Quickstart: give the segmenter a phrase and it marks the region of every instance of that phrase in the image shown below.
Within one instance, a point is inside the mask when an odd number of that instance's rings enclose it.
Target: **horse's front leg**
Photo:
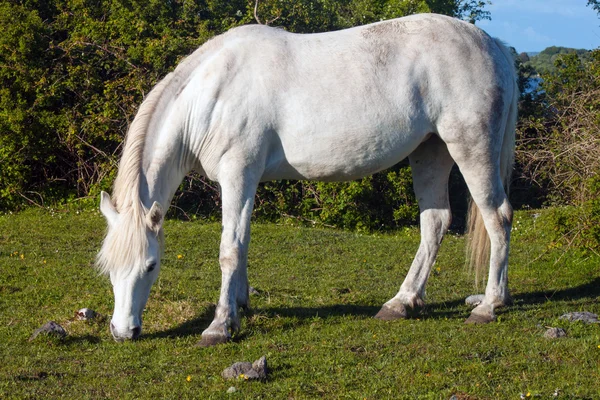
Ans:
[[[250,236],[250,223],[257,183],[252,171],[229,168],[224,168],[225,172],[219,177],[223,208],[222,232],[219,259],[222,276],[221,291],[214,318],[210,325],[202,334],[200,346],[210,346],[230,341],[232,333],[236,332],[240,329],[239,307],[249,307],[249,288],[247,274],[247,259]]]

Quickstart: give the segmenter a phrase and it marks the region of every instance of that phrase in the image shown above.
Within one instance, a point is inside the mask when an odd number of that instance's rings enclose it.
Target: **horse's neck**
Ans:
[[[183,137],[172,124],[168,129],[159,129],[151,147],[146,154],[143,166],[143,173],[146,181],[141,190],[142,197],[147,199],[148,205],[152,205],[152,202],[157,201],[164,206],[168,207],[180,183],[192,167],[189,161],[191,158],[189,147],[185,145]]]

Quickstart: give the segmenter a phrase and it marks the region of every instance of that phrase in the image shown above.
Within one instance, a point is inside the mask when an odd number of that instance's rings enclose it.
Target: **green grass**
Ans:
[[[372,235],[271,224],[254,224],[249,262],[250,283],[261,292],[251,298],[253,311],[244,316],[242,330],[232,343],[212,348],[196,348],[202,331],[210,321],[220,285],[218,258],[219,224],[166,221],[166,246],[161,275],[153,289],[144,316],[144,333],[140,341],[118,344],[112,340],[108,328],[112,305],[111,283],[92,268],[106,226],[98,212],[47,212],[31,210],[16,215],[0,215],[0,398],[181,398],[256,398],[271,399],[326,398],[374,399],[401,398],[518,399],[521,393],[540,399],[552,398],[557,388],[560,398],[600,398],[600,326],[565,322],[557,318],[565,312],[585,310],[600,314],[600,258],[549,246],[550,234],[530,212],[517,213],[508,279],[516,304],[500,311],[498,322],[483,326],[470,326],[462,323],[469,313],[463,299],[474,292],[473,277],[464,270],[464,238],[447,234],[427,287],[427,311],[418,319],[384,322],[372,318],[382,304],[396,293],[418,247],[418,229],[405,229],[394,234]],[[252,361],[266,354],[272,372],[267,382],[223,381],[221,371],[236,361]],[[35,329],[52,319],[64,326],[70,335],[63,341],[43,336],[27,341]],[[87,306],[103,315],[93,322],[75,321],[73,312]],[[567,337],[553,341],[542,337],[546,325],[566,328]],[[233,385],[236,393],[225,393]]]

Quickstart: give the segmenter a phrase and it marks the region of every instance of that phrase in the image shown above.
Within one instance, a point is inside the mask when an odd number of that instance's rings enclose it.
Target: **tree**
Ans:
[[[587,5],[592,7],[594,9],[600,14],[600,0],[588,0],[588,4]]]

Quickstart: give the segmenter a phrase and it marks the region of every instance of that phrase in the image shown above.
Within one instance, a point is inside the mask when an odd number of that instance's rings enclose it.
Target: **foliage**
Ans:
[[[533,181],[550,188],[550,199],[555,203],[581,204],[592,196],[586,182],[600,172],[600,139],[598,132],[600,121],[600,49],[592,52],[592,60],[585,65],[575,54],[563,56],[556,61],[557,73],[544,75],[536,110],[530,113],[527,119],[522,120],[519,129],[519,147],[518,159]]]
[[[531,393],[530,398],[559,398],[597,399],[600,334],[597,325],[567,322],[557,317],[572,310],[599,313],[600,257],[549,246],[552,230],[542,229],[533,213],[516,212],[511,250],[510,284],[515,305],[497,312],[500,321],[484,326],[468,326],[463,322],[470,312],[463,299],[472,293],[473,279],[463,267],[464,238],[447,234],[427,286],[427,310],[416,319],[386,323],[372,318],[383,303],[396,294],[420,241],[417,228],[406,228],[400,233],[374,235],[269,224],[253,224],[249,274],[250,282],[260,293],[251,297],[253,312],[244,314],[242,332],[232,343],[208,349],[195,346],[213,316],[221,275],[218,262],[220,224],[166,220],[166,247],[159,279],[153,288],[144,315],[144,332],[138,342],[116,344],[108,331],[113,298],[109,279],[98,275],[91,265],[102,238],[106,221],[95,211],[49,213],[33,209],[13,215],[0,215],[0,360],[0,398],[107,398],[298,399],[313,398],[382,399],[451,398],[474,399],[517,399]],[[234,362],[254,360],[265,354],[271,370],[266,382],[224,381],[219,374]],[[43,337],[27,342],[33,331],[51,319],[64,326],[70,336],[61,341]],[[77,321],[72,314],[83,306],[96,310],[102,316],[92,321]],[[545,326],[563,327],[569,336],[556,340],[544,339]],[[225,393],[232,385],[237,389],[233,394]]]
[[[590,50],[552,46],[545,49],[536,55],[529,57],[527,64],[541,74],[546,74],[556,72],[557,70],[556,62],[563,56],[569,54],[575,54],[585,63],[590,60]]]
[[[586,186],[590,193],[590,198],[577,207],[571,206],[559,207],[553,208],[549,214],[549,218],[554,230],[554,244],[558,246],[575,247],[600,255],[600,175],[590,179]]]
[[[484,9],[490,1],[470,0],[330,0],[307,0],[301,1],[279,0],[263,0],[258,4],[258,14],[263,22],[271,21],[273,25],[281,26],[290,31],[303,33],[335,30],[408,15],[417,13],[432,12],[453,16],[473,22],[483,19],[489,19],[490,12]]]
[[[33,195],[54,200],[70,196],[79,196],[97,193],[97,188],[107,188],[114,174],[116,159],[126,128],[145,92],[185,54],[208,38],[213,33],[204,19],[207,12],[194,3],[135,0],[128,1],[108,0],[90,2],[70,0],[49,2],[24,1],[20,2],[2,2],[0,6],[0,29],[9,33],[0,37],[0,170],[4,171],[0,179],[0,208],[14,207],[21,196],[27,198]]]
[[[528,115],[521,119],[518,131],[517,160],[527,180],[539,187],[546,188],[546,202],[557,205],[570,205],[579,207],[577,212],[572,214],[572,218],[569,222],[563,215],[557,216],[556,222],[557,232],[566,235],[565,239],[574,244],[598,248],[600,244],[595,226],[597,222],[598,177],[600,173],[600,137],[598,133],[600,128],[600,49],[590,53],[590,61],[584,62],[574,53],[564,55],[555,60],[556,73],[542,74],[543,81],[538,92],[529,104]]]
[[[23,0],[0,2],[0,28],[5,34],[0,39],[0,203],[0,209],[14,209],[23,203],[40,205],[78,199],[80,204],[94,204],[100,189],[108,190],[114,177],[124,135],[145,93],[183,57],[214,35],[241,24],[252,23],[255,17],[254,1],[182,0],[165,2],[161,0],[56,0],[50,1]],[[259,189],[258,214],[274,219],[283,214],[351,228],[376,229],[382,224],[394,224],[412,220],[418,211],[411,194],[409,173],[396,168],[377,177],[346,184],[313,184],[305,182],[282,182],[264,185]],[[489,17],[484,1],[462,0],[305,0],[301,1],[266,0],[258,3],[256,18],[295,32],[314,32],[337,29],[420,12],[439,12],[473,21]],[[176,196],[176,210],[201,214],[207,218],[218,218],[218,186],[203,178],[191,174],[185,180]],[[359,199],[370,207],[360,206],[367,214],[361,216],[355,208]],[[398,205],[398,198],[407,198],[407,205]],[[266,198],[276,203],[265,204]]]
[[[592,7],[594,9],[600,14],[600,0],[588,0],[588,4],[587,5]]]

